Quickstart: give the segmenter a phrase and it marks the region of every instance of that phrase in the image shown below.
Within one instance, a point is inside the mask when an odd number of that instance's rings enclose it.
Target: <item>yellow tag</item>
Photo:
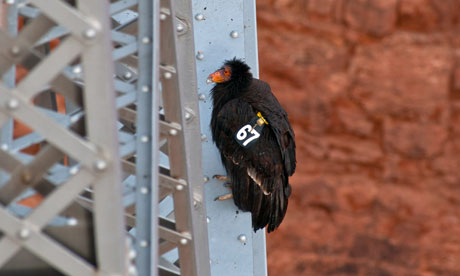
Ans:
[[[264,123],[268,125],[268,123],[262,115],[261,112],[258,112],[257,115],[260,119],[262,119]]]

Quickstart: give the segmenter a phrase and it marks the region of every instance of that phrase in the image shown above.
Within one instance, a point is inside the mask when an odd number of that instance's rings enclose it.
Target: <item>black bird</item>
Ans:
[[[233,198],[237,207],[244,211],[250,211],[252,215],[252,224],[254,231],[266,227],[268,232],[275,230],[281,223],[285,215],[291,190],[288,178],[294,173],[296,165],[294,132],[288,120],[287,114],[271,91],[270,87],[266,82],[253,78],[248,65],[238,59],[226,60],[222,67],[208,77],[207,83],[216,83],[212,90],[213,107],[211,125],[213,140],[220,152],[222,161],[231,184]],[[223,196],[219,199],[231,198]]]

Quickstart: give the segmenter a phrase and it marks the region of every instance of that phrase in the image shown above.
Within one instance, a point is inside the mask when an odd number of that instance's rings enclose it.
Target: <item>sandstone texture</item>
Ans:
[[[460,0],[257,0],[260,76],[269,83],[287,112],[296,132],[298,168],[291,180],[293,191],[287,215],[281,227],[267,237],[268,265],[269,275],[396,276],[460,276]]]

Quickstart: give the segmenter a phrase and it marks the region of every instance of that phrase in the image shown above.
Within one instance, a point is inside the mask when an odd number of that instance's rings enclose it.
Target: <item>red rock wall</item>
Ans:
[[[288,113],[296,131],[298,170],[292,179],[293,193],[286,218],[279,230],[268,236],[268,253],[269,275],[379,275],[435,276],[460,275],[460,0],[258,0],[259,55],[262,79],[268,81]]]

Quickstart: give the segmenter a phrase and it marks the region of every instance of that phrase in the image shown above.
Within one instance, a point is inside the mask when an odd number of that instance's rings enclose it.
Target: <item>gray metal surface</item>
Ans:
[[[206,184],[206,199],[209,221],[209,233],[212,275],[267,275],[265,249],[265,233],[261,230],[254,234],[251,225],[251,215],[238,210],[231,199],[224,202],[214,201],[214,197],[229,193],[228,189],[223,186],[223,182],[212,179],[212,175],[225,173],[216,148],[212,141],[209,125],[212,106],[209,92],[212,86],[206,84],[206,77],[221,66],[225,60],[235,57],[244,59],[250,66],[255,77],[258,77],[257,46],[255,7],[255,1],[247,0],[226,1],[222,0],[194,0],[193,4],[196,56],[197,60],[198,86],[200,102],[200,115],[203,138],[203,170],[205,177],[210,180]]]

